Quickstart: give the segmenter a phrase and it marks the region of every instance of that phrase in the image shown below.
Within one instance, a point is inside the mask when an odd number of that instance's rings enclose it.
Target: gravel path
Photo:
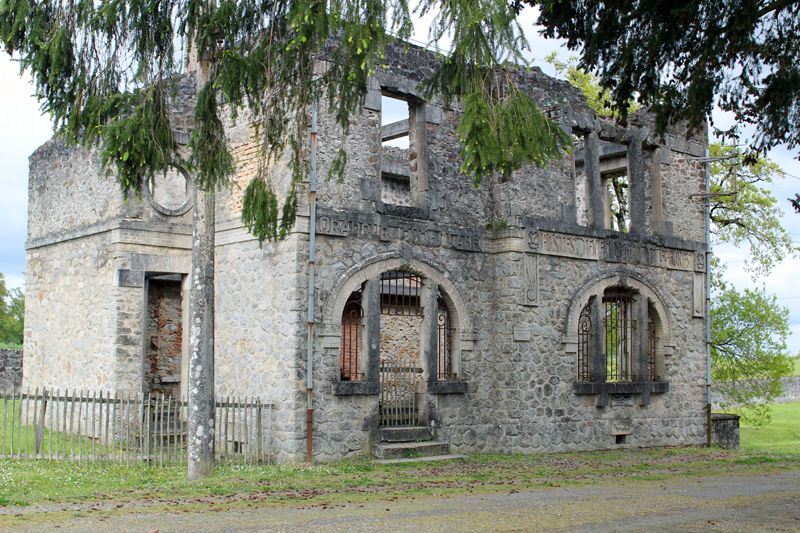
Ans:
[[[526,491],[520,490],[445,496],[428,495],[394,496],[386,494],[365,504],[347,503],[346,498],[324,503],[297,502],[239,507],[214,504],[183,509],[145,507],[121,509],[117,512],[94,512],[24,513],[15,517],[13,525],[0,527],[0,532],[49,532],[146,533],[156,530],[160,533],[241,532],[354,532],[389,532],[393,533],[501,531],[509,532],[562,531],[595,533],[625,531],[670,532],[800,532],[800,471],[781,472],[706,476],[687,476],[657,481],[604,480],[590,486],[566,486]]]

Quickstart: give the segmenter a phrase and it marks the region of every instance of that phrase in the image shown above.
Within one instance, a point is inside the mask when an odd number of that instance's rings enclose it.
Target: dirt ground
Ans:
[[[197,532],[389,532],[393,533],[498,531],[509,532],[559,531],[600,533],[617,531],[680,532],[800,532],[800,469],[774,472],[738,472],[730,474],[694,476],[690,475],[658,480],[604,479],[589,486],[558,486],[528,490],[495,488],[490,491],[465,491],[461,493],[400,495],[384,494],[363,503],[348,503],[347,495],[327,501],[288,501],[277,503],[202,504],[175,507],[157,502],[115,509],[74,506],[66,510],[27,509],[6,518],[0,532],[50,532],[147,533],[156,530],[160,533]]]

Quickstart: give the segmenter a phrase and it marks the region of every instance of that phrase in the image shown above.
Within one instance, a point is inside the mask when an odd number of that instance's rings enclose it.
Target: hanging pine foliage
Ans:
[[[361,111],[370,76],[381,64],[386,45],[397,37],[407,39],[413,30],[408,0],[247,1],[151,0],[0,0],[0,39],[8,52],[19,54],[22,69],[31,69],[43,110],[51,114],[57,133],[69,142],[101,147],[102,161],[124,191],[139,195],[144,182],[178,164],[188,171],[201,191],[226,187],[236,170],[225,133],[223,116],[235,118],[247,105],[259,135],[261,168],[285,161],[293,177],[287,191],[276,191],[267,180],[258,180],[245,190],[245,224],[259,240],[282,238],[292,225],[296,210],[296,185],[309,170],[303,141],[307,136],[307,115],[311,102],[326,97],[328,112],[346,134],[353,114]],[[428,87],[464,104],[464,118],[458,132],[463,143],[464,171],[477,182],[494,172],[509,172],[527,161],[541,166],[570,142],[506,76],[505,64],[520,63],[525,42],[510,5],[500,0],[423,0],[416,8],[422,13],[438,11],[431,35],[433,42],[452,35],[449,59]],[[176,142],[176,125],[170,122],[176,83],[189,56],[198,58],[206,84],[197,92],[188,151]],[[341,179],[346,167],[346,155],[342,143],[330,172]]]

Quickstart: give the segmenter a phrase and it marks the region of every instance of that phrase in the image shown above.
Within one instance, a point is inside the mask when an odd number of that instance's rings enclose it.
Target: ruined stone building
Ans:
[[[418,425],[456,452],[539,452],[703,443],[706,435],[705,420],[704,219],[702,202],[689,195],[705,192],[704,166],[693,158],[705,156],[707,137],[678,130],[655,136],[648,114],[635,114],[626,128],[592,111],[578,90],[535,69],[519,74],[519,83],[557,123],[575,136],[575,151],[541,169],[528,167],[476,187],[459,170],[458,111],[424,99],[416,86],[436,69],[437,56],[414,46],[388,49],[385,68],[375,73],[363,111],[355,117],[345,143],[349,158],[343,181],[319,179],[315,225],[316,264],[313,351],[313,453],[317,462],[380,451],[388,427]],[[50,140],[30,157],[24,385],[176,395],[186,393],[189,301],[187,276],[191,270],[191,183],[180,173],[163,176],[142,201],[125,203],[114,180],[102,176],[97,155]],[[228,128],[239,170],[234,188],[216,196],[216,392],[221,395],[257,396],[274,406],[274,453],[280,462],[305,459],[310,222],[307,195],[302,191],[298,222],[286,241],[259,246],[240,221],[242,190],[255,171],[257,148],[247,119]],[[325,176],[343,135],[320,107],[317,157],[320,176]],[[275,168],[276,187],[285,192],[289,173]],[[390,119],[388,109],[401,109],[402,118]]]

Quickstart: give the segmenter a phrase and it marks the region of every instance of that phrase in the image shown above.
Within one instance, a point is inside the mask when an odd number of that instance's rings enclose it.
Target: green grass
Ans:
[[[187,481],[185,468],[114,464],[76,464],[68,462],[0,460],[0,507],[16,507],[49,502],[66,502],[77,503],[96,501],[134,502],[164,499],[186,507],[207,502],[209,496],[228,505],[245,505],[249,502],[316,501],[364,502],[399,495],[452,494],[502,491],[540,487],[593,485],[606,480],[633,482],[671,479],[676,477],[713,475],[753,469],[769,471],[778,469],[799,468],[796,456],[771,453],[747,453],[698,448],[611,450],[603,452],[530,455],[476,454],[463,461],[381,465],[366,458],[323,465],[275,465],[253,466],[217,465],[215,475],[201,482]]]
[[[22,350],[24,345],[20,344],[12,344],[4,343],[0,342],[0,349],[18,350]]]
[[[771,415],[772,419],[770,423],[762,427],[748,426],[743,426],[740,431],[741,450],[751,452],[783,453],[800,454],[800,402],[777,404],[772,405]]]

